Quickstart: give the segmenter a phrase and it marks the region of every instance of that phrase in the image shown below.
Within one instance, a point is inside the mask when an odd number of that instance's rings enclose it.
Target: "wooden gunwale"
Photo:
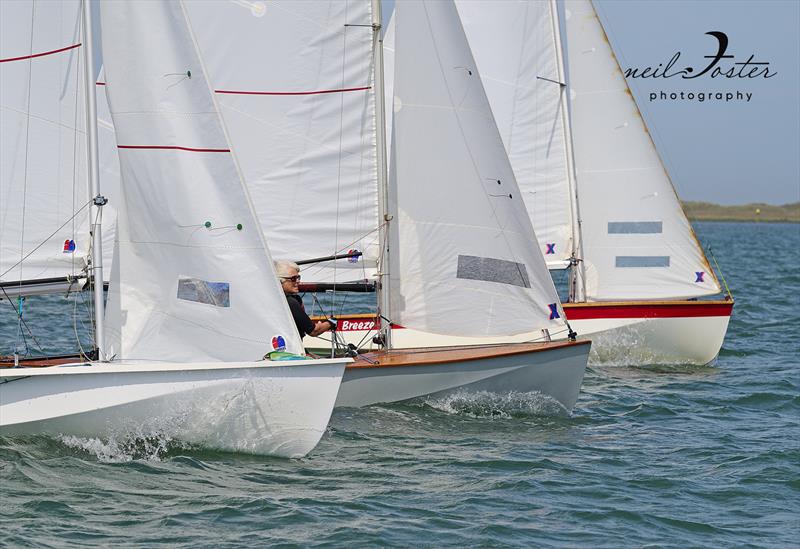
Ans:
[[[407,366],[422,366],[491,359],[506,356],[544,352],[560,348],[585,345],[590,345],[591,341],[555,341],[553,342],[521,343],[472,346],[462,346],[427,348],[382,350],[364,353],[355,358],[353,363],[347,365],[345,369],[385,368]]]

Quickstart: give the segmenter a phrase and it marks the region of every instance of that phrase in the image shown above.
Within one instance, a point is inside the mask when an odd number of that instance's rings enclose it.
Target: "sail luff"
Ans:
[[[583,244],[578,185],[574,159],[572,129],[569,112],[569,102],[568,85],[560,26],[558,7],[556,0],[550,0],[550,12],[557,69],[561,86],[561,102],[559,107],[565,131],[565,151],[567,167],[567,190],[570,202],[572,230],[571,262],[569,278],[569,300],[575,302],[579,302],[585,300],[585,279],[583,257]]]
[[[382,13],[380,0],[372,0],[372,20],[374,36],[373,61],[373,76],[375,103],[375,119],[378,195],[379,244],[380,248],[378,259],[378,295],[379,315],[384,348],[391,348],[391,259],[389,233],[389,225],[392,220],[389,210],[389,200],[386,135],[384,74]]]
[[[94,338],[99,361],[107,361],[105,344],[104,301],[102,231],[103,207],[107,201],[100,193],[96,96],[94,61],[94,47],[92,31],[92,11],[88,0],[82,0],[84,47],[84,81],[85,85],[86,121],[87,172],[89,176],[89,185],[93,203],[90,209],[90,234],[92,239],[91,278],[93,285],[94,319]]]

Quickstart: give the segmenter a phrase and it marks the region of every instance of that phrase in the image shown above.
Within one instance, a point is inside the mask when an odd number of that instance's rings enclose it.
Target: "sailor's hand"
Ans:
[[[330,324],[326,321],[315,322],[314,330],[310,334],[313,338],[321,334],[330,329]]]

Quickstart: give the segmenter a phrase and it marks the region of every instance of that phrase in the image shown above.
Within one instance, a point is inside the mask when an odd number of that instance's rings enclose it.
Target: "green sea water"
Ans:
[[[575,412],[567,414],[554,402],[535,394],[453,396],[388,406],[336,410],[322,442],[307,459],[285,460],[219,452],[187,445],[164,436],[138,437],[122,435],[109,439],[0,437],[0,545],[11,547],[250,547],[273,546],[488,547],[581,546],[604,547],[796,547],[800,534],[800,230],[797,224],[701,223],[695,226],[702,243],[711,246],[737,302],[720,359],[712,366],[653,365],[634,367],[606,363],[589,367]],[[47,352],[74,350],[75,332],[85,333],[87,320],[75,298],[50,297],[28,299],[25,319]],[[0,302],[0,354],[7,354],[17,342],[16,320],[7,302]]]

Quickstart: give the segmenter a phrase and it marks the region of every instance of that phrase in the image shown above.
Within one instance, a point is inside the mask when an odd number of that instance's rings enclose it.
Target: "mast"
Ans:
[[[560,33],[560,25],[556,0],[550,0],[551,18],[554,38],[562,108],[560,109],[565,133],[565,138],[568,178],[568,192],[572,214],[572,248],[569,278],[569,300],[573,302],[585,300],[585,268],[583,260],[583,244],[580,212],[577,187],[577,182],[572,143],[572,136],[568,108],[568,89],[563,52],[563,46]]]
[[[382,19],[380,0],[372,0],[372,18],[374,53],[374,91],[375,95],[376,131],[378,189],[379,233],[379,241],[381,248],[378,277],[378,295],[379,319],[386,349],[391,348],[391,321],[390,297],[389,238],[389,223],[392,218],[389,212],[388,196],[389,198],[386,152],[384,83]]]
[[[85,81],[87,156],[90,190],[93,200],[90,212],[90,232],[92,239],[91,278],[93,282],[94,298],[95,342],[98,352],[98,360],[104,362],[108,360],[105,349],[104,320],[104,292],[102,258],[102,236],[101,232],[102,216],[102,206],[108,202],[100,193],[97,120],[95,75],[93,57],[92,18],[90,0],[82,0],[84,36],[83,44]]]

